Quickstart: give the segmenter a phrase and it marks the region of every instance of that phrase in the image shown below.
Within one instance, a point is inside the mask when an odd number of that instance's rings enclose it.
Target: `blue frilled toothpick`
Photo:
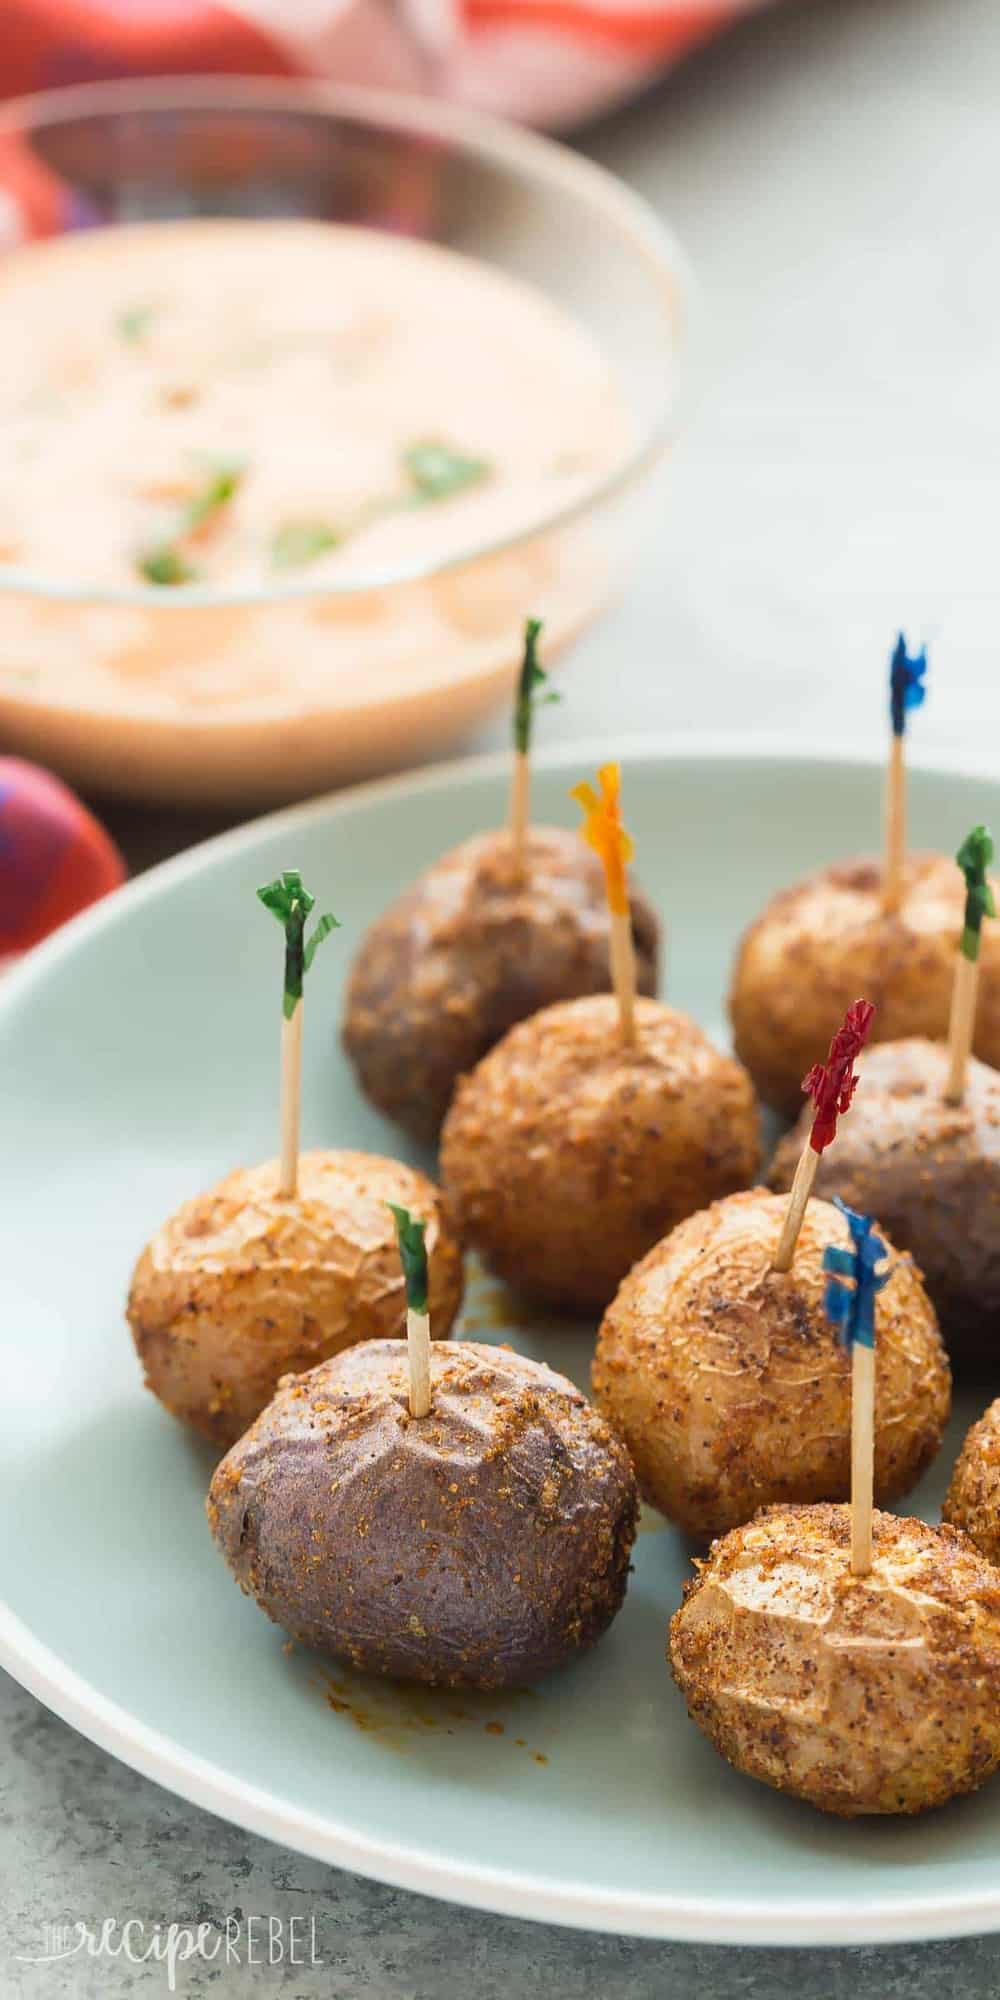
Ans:
[[[871,1218],[857,1213],[835,1196],[834,1201],[847,1223],[853,1246],[849,1249],[830,1244],[824,1252],[823,1268],[828,1274],[824,1307],[836,1330],[837,1340],[850,1351],[852,1359],[851,1449],[851,1566],[854,1574],[868,1574],[872,1565],[872,1526],[874,1462],[874,1359],[876,1298],[892,1274],[885,1266],[888,1247],[874,1231]]]
[[[882,907],[886,915],[897,911],[902,900],[906,842],[906,804],[904,743],[907,713],[923,704],[926,694],[927,657],[925,648],[910,656],[905,638],[900,632],[891,657],[889,673],[889,703],[892,734],[886,786],[885,813],[885,858],[883,878]]]

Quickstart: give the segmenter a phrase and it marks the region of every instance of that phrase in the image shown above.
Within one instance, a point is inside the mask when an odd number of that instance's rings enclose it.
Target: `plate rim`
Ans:
[[[311,1857],[415,1893],[507,1916],[593,1931],[695,1943],[795,1946],[812,1945],[883,1944],[972,1935],[1000,1929],[1000,1889],[928,1894],[924,1881],[911,1897],[859,1903],[856,1896],[815,1902],[626,1892],[539,1882],[529,1875],[469,1860],[450,1861],[419,1847],[366,1836],[341,1819],[292,1806],[268,1790],[249,1783],[148,1725],[66,1664],[5,1602],[0,1601],[0,1665],[25,1689],[97,1747],[186,1801],[253,1832]],[[348,814],[357,803],[413,795],[507,775],[510,751],[503,750],[437,764],[340,790],[245,822],[160,863],[81,913],[7,972],[0,987],[0,1030],[33,986],[90,937],[127,919],[131,911],[172,883],[197,874],[217,858],[249,849],[278,831]],[[806,746],[790,732],[746,737],[711,731],[593,738],[556,746],[535,758],[536,771],[561,771],[616,757],[625,765],[682,763],[707,758],[751,764],[785,760],[812,767],[847,765],[878,773],[883,756],[854,742]],[[977,754],[947,753],[912,760],[913,774],[977,779],[996,786],[998,777]]]

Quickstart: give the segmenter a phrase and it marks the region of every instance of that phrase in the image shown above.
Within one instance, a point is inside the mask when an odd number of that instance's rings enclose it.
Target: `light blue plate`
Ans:
[[[706,1940],[852,1943],[979,1931],[1000,1925],[1000,1783],[920,1823],[836,1823],[731,1773],[689,1723],[664,1663],[665,1631],[688,1565],[681,1538],[654,1519],[640,1537],[628,1603],[607,1639],[577,1667],[529,1695],[474,1701],[372,1688],[293,1650],[232,1584],[209,1539],[201,1507],[211,1462],[144,1392],[121,1310],[131,1265],[151,1229],[184,1196],[276,1148],[278,962],[275,933],[252,892],[282,866],[296,865],[345,925],[317,962],[306,1003],[305,1141],[397,1151],[398,1135],[360,1101],[335,1040],[340,985],[363,924],[444,847],[503,816],[507,769],[499,758],[378,785],[249,826],[160,869],[60,934],[0,988],[0,1087],[4,1140],[0,1433],[0,1660],[28,1687],[88,1736],[171,1789],[275,1840],[404,1886],[518,1915],[639,1934]],[[855,762],[643,744],[625,756],[624,799],[644,882],[669,922],[669,996],[720,1035],[728,964],[740,928],[774,888],[819,863],[878,842],[879,774]],[[1000,783],[926,769],[912,775],[913,837],[952,851],[975,818],[1000,822]],[[508,1338],[586,1381],[591,1331],[502,1324],[504,1294],[483,1279],[473,1285],[467,1317],[478,1337]],[[573,823],[566,787],[609,751],[603,744],[547,760],[536,776],[537,817]],[[919,1505],[934,1516],[967,1408]]]

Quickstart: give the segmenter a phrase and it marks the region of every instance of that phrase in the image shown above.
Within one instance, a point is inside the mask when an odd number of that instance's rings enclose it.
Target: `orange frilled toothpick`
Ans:
[[[600,857],[603,866],[610,921],[610,952],[613,987],[618,1001],[622,1039],[627,1046],[635,1043],[636,964],[631,924],[626,868],[634,855],[634,845],[623,825],[620,806],[621,776],[619,763],[607,763],[598,770],[599,795],[589,783],[583,782],[572,789],[571,796],[585,812],[581,835]]]
[[[771,1265],[775,1271],[786,1272],[791,1269],[796,1245],[822,1153],[836,1136],[838,1118],[849,1110],[858,1081],[853,1065],[868,1038],[876,1008],[869,1002],[860,998],[847,1009],[842,1026],[833,1038],[826,1064],[815,1064],[803,1080],[802,1090],[812,1098],[815,1108],[811,1131],[796,1168],[779,1244]]]

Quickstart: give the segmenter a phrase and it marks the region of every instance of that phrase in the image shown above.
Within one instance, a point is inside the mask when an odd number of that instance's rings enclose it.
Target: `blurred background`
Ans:
[[[667,440],[636,505],[613,529],[630,561],[615,578],[614,601],[565,652],[564,704],[545,721],[547,741],[618,731],[792,733],[807,741],[881,742],[884,660],[898,625],[933,647],[933,696],[914,754],[982,754],[1000,717],[993,637],[996,586],[994,485],[1000,440],[994,307],[1000,293],[1000,255],[993,223],[1000,18],[988,0],[945,9],[931,0],[791,0],[767,8],[651,0],[638,7],[562,0],[465,0],[465,4],[346,5],[120,6],[8,0],[0,78],[5,93],[153,74],[312,76],[417,90],[436,102],[533,120],[634,189],[682,244],[694,277],[684,281],[679,398],[670,389]],[[83,774],[86,794],[136,867],[254,809],[254,800],[204,797],[192,811],[154,797],[114,798]],[[0,212],[11,257],[26,236],[109,218],[118,196],[105,186],[107,213],[52,214],[53,186],[32,186],[8,150]],[[422,756],[489,748],[507,741],[503,666],[492,656],[485,714],[418,746]],[[24,749],[22,701],[0,686],[0,749]],[[357,772],[400,761],[381,719]],[[465,246],[476,253],[476,202],[470,205]],[[136,212],[127,187],[118,217]]]

